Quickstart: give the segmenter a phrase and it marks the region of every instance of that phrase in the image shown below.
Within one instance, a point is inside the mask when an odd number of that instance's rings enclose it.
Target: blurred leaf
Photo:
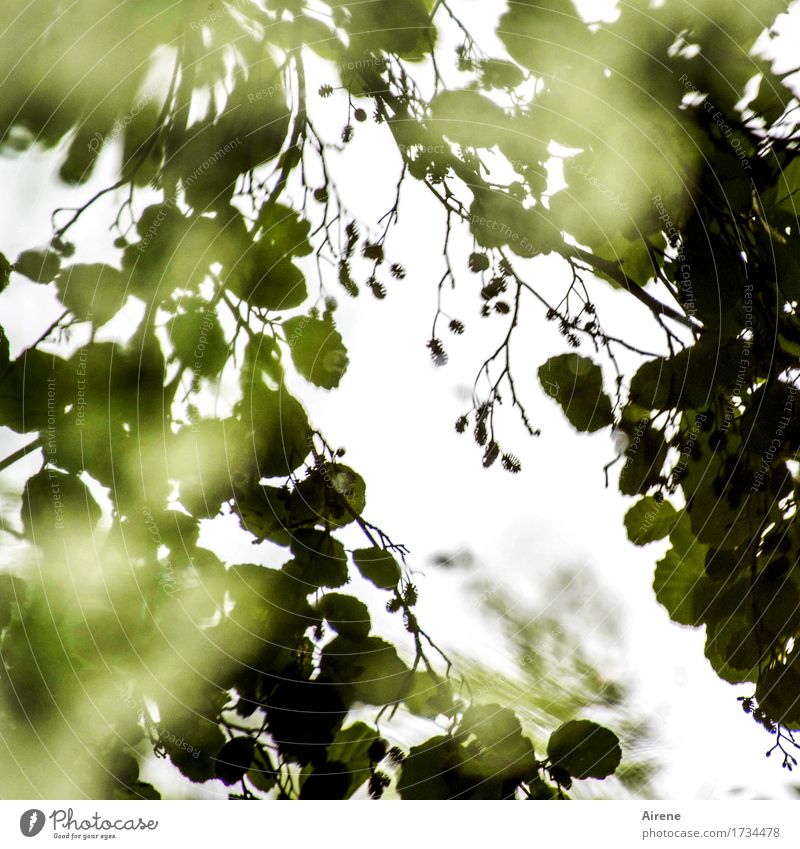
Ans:
[[[23,601],[25,586],[21,580],[8,574],[0,574],[0,633],[11,622],[15,607]]]
[[[207,518],[218,514],[221,504],[233,496],[232,467],[240,471],[241,446],[235,422],[231,419],[208,419],[180,428],[171,440],[166,469],[170,478],[179,482],[180,502],[193,516]]]
[[[431,102],[431,110],[434,128],[447,136],[459,145],[489,148],[496,144],[500,135],[499,127],[505,127],[507,122],[504,110],[486,96],[476,91],[464,89],[456,91],[442,91]]]
[[[0,424],[8,427],[20,433],[46,429],[48,412],[46,403],[42,403],[47,393],[54,392],[51,401],[58,403],[58,393],[65,375],[64,361],[58,357],[51,354],[46,354],[36,349],[27,349],[0,371]],[[7,350],[7,338],[4,332],[2,347]]]
[[[483,84],[490,88],[513,90],[524,81],[524,73],[514,64],[505,60],[495,59],[487,59],[480,62],[480,68]]]
[[[68,529],[70,533],[80,533],[90,539],[94,527],[100,519],[101,511],[85,484],[77,477],[52,468],[46,467],[26,481],[22,502],[22,520],[25,534],[34,543],[51,545],[58,544],[58,539],[63,536],[63,530]]]
[[[127,285],[122,273],[110,266],[102,264],[80,264],[65,268],[58,275],[56,283],[61,301],[76,317],[85,320],[91,320],[98,326],[105,324],[120,310],[127,296]]]
[[[356,70],[371,68],[368,58],[383,51],[413,61],[420,61],[432,52],[436,43],[437,30],[432,21],[425,0],[406,0],[401,4],[388,0],[374,0],[368,4],[348,3],[348,10],[352,16],[350,29],[354,43],[353,47],[364,51],[363,63],[358,65],[359,54],[352,48],[349,58]],[[343,62],[341,67],[343,75],[358,78],[358,73],[348,72],[351,63]]]
[[[57,253],[50,250],[29,250],[21,253],[14,264],[13,270],[35,282],[42,283],[49,283],[56,277],[60,268],[60,259]]]
[[[228,358],[228,345],[216,314],[209,306],[200,304],[195,310],[177,315],[170,323],[169,328],[170,339],[175,349],[175,354],[185,367],[192,369],[196,376],[213,378],[221,373]]]
[[[148,99],[131,117],[123,132],[122,175],[131,180],[138,186],[146,186],[156,177],[163,161],[163,143],[159,137],[160,126],[159,121],[160,106]]]
[[[283,386],[276,390],[269,389],[259,378],[255,378],[253,384],[244,386],[244,398],[239,405],[239,415],[245,439],[244,449],[254,457],[258,477],[283,477],[300,466],[310,450],[310,426],[305,411],[301,405]]]

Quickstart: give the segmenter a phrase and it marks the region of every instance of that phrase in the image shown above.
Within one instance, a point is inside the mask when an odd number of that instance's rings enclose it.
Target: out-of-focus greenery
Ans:
[[[511,706],[532,740],[545,740],[552,725],[570,722],[575,716],[590,716],[615,728],[626,756],[613,777],[601,785],[588,784],[576,790],[582,797],[645,798],[654,798],[652,782],[659,765],[651,757],[652,731],[647,717],[637,716],[630,704],[630,691],[636,683],[626,679],[623,663],[613,657],[625,644],[617,626],[614,606],[586,572],[559,568],[542,584],[538,594],[542,600],[533,606],[519,601],[505,586],[488,580],[475,584],[475,593],[489,621],[500,625],[516,668],[516,675],[506,674],[464,655],[456,654],[456,666],[462,670],[471,698],[478,703],[497,703]],[[599,670],[612,667],[617,672],[605,674]]]

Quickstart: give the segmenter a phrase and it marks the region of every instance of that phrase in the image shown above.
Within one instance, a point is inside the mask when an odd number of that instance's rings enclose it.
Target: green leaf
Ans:
[[[620,472],[619,485],[620,492],[625,495],[633,495],[642,494],[659,481],[667,452],[667,446],[662,432],[650,425],[648,417],[644,417],[637,422],[633,422],[624,417],[619,429],[628,436],[628,445],[625,452],[625,464]]]
[[[636,545],[641,546],[662,539],[670,533],[676,521],[677,512],[671,504],[665,500],[659,502],[651,496],[646,496],[637,501],[627,512],[624,520],[629,540]]]
[[[275,259],[269,254],[257,248],[244,262],[239,278],[235,280],[233,287],[235,292],[253,306],[271,311],[286,310],[300,306],[306,299],[308,294],[304,274],[292,261],[283,258]]]
[[[293,537],[286,529],[290,519],[286,499],[289,493],[276,487],[262,486],[257,484],[245,490],[236,492],[235,511],[239,517],[243,529],[255,536],[258,541],[268,539],[280,545],[289,545]],[[299,567],[301,580],[307,580],[305,573],[305,564],[301,563]]]
[[[251,381],[263,380],[266,375],[268,385],[283,384],[284,374],[282,363],[282,354],[280,346],[274,337],[264,334],[250,338],[246,346],[243,369],[243,375],[248,375]]]
[[[438,29],[432,22],[425,0],[405,0],[401,3],[391,0],[373,0],[369,3],[348,3],[348,9],[351,16],[348,28],[352,39],[350,57],[352,62],[343,62],[340,67],[343,80],[357,82],[365,72],[374,66],[374,55],[380,55],[381,51],[412,61],[419,61],[429,56],[435,47]],[[359,54],[354,51],[357,46],[363,53]]]
[[[705,612],[706,634],[705,655],[714,670],[722,679],[731,683],[755,682],[758,678],[759,664],[765,660],[763,648],[759,646],[760,637],[745,609],[746,587],[742,581],[730,581],[718,591]]]
[[[458,750],[450,737],[438,736],[412,748],[404,759],[397,787],[399,794],[403,800],[451,799],[457,795],[462,788],[455,768],[462,760],[458,755]]]
[[[401,568],[391,553],[378,547],[372,547],[353,551],[353,558],[356,565],[363,577],[371,582],[380,589],[390,590],[395,588],[401,577]]]
[[[125,278],[121,272],[110,266],[103,264],[77,264],[64,269],[57,276],[56,283],[61,301],[76,317],[85,320],[92,320],[96,326],[101,326],[111,319],[122,307],[127,296],[127,290]]]
[[[410,682],[408,666],[399,658],[395,647],[379,637],[371,636],[356,640],[340,635],[323,648],[320,679],[336,684],[343,700],[347,705],[357,701],[375,705],[393,704],[401,699]]]
[[[12,266],[4,255],[0,252],[0,293],[5,289],[9,282]]]
[[[292,493],[289,502],[290,519],[293,525],[326,523],[334,527],[342,527],[355,521],[356,517],[361,515],[366,505],[366,486],[363,478],[346,465],[326,462],[314,468],[307,478],[301,481]]]
[[[333,589],[341,586],[348,581],[348,569],[347,558],[343,545],[327,531],[310,528],[300,528],[291,533],[290,546],[295,559],[284,566],[284,570],[306,584],[309,592],[325,587]]]
[[[123,178],[133,181],[134,185],[143,187],[156,178],[163,161],[163,143],[159,138],[159,114],[160,110],[157,103],[146,103],[137,113],[131,116],[131,120],[124,132],[121,170]]]
[[[740,360],[734,352],[734,346],[720,346],[718,340],[709,335],[703,337],[694,346],[682,350],[673,356],[655,359],[643,364],[631,380],[630,387],[630,400],[641,408],[661,410],[676,409],[683,410],[690,409],[701,410],[706,408],[717,393],[718,388],[726,388],[734,383]]]
[[[430,105],[433,129],[446,135],[459,145],[474,147],[491,147],[496,144],[502,134],[501,128],[507,124],[508,119],[503,109],[486,96],[476,91],[464,89],[453,91],[443,91],[434,97]]]
[[[800,596],[796,584],[784,576],[772,575],[762,573],[752,592],[753,609],[758,611],[758,624],[762,636],[766,636],[771,642],[780,643],[783,638],[791,639],[800,626]]]
[[[334,61],[340,56],[344,46],[330,29],[320,21],[306,15],[299,15],[291,20],[279,20],[270,25],[270,43],[280,47],[288,52],[303,46],[307,46],[323,58]]]
[[[404,701],[411,712],[424,717],[434,719],[441,714],[449,715],[455,709],[452,690],[450,683],[447,679],[434,679],[428,671],[416,670],[413,676],[411,685],[404,697]]]
[[[594,432],[613,423],[613,418],[611,402],[603,390],[602,371],[591,359],[572,353],[550,358],[539,370],[539,380],[546,392],[558,402],[570,422],[579,432]]]
[[[689,516],[683,512],[670,535],[672,546],[657,564],[653,584],[657,600],[666,608],[672,620],[681,624],[697,627],[702,624],[707,604],[707,597],[713,594],[705,569],[706,546],[698,543],[692,531]]]
[[[512,57],[521,64],[532,69],[539,76],[548,77],[555,73],[560,75],[568,71],[576,60],[583,56],[591,56],[590,32],[572,3],[562,2],[520,2],[509,4],[508,10],[502,15],[498,28],[498,35]]]
[[[22,499],[22,517],[24,532],[31,541],[38,544],[59,546],[65,532],[72,534],[81,534],[90,540],[93,529],[101,517],[101,511],[93,496],[80,478],[51,468],[45,468],[27,480]]]
[[[13,267],[14,271],[38,283],[49,283],[55,278],[60,269],[60,257],[52,250],[29,250],[20,254]]]
[[[327,756],[329,760],[343,764],[349,776],[349,786],[341,798],[347,798],[370,777],[371,771],[370,747],[378,740],[382,740],[375,729],[364,723],[359,721],[339,731],[328,750]]]
[[[800,342],[795,341],[779,333],[778,332],[777,339],[778,343],[781,349],[792,357],[796,359],[800,360]]]
[[[675,363],[667,358],[657,358],[641,365],[631,380],[629,394],[631,402],[642,408],[660,410],[671,409],[681,404],[682,392],[687,386],[687,376],[683,375],[677,386],[674,380]],[[684,353],[680,352],[678,356]]]
[[[257,746],[255,750],[252,762],[250,768],[247,773],[247,777],[256,789],[264,793],[268,793],[272,791],[277,783],[277,772],[269,757],[261,746]]]
[[[480,757],[465,764],[467,774],[478,774],[484,777],[520,781],[536,773],[538,764],[531,742],[523,735],[520,721],[512,711],[495,704],[472,705],[465,711],[459,726],[460,733],[474,736],[481,749]]]
[[[800,160],[795,158],[790,163],[781,173],[776,186],[778,207],[795,216],[800,208]]]
[[[361,601],[351,596],[335,593],[330,593],[323,596],[318,603],[317,608],[322,616],[327,620],[330,627],[340,635],[355,640],[367,637],[371,627],[371,622],[366,605]]]
[[[184,776],[197,783],[201,783],[217,777],[215,756],[225,744],[225,737],[216,722],[200,717],[193,717],[178,725],[166,724],[167,735],[162,734],[162,742],[172,763],[177,767]]]
[[[282,386],[276,390],[269,389],[259,377],[254,378],[252,385],[244,385],[245,397],[237,407],[244,436],[242,447],[254,458],[258,477],[281,477],[298,468],[309,453],[311,429],[305,411],[300,403]],[[243,381],[247,381],[247,376],[243,371]]]
[[[197,291],[205,279],[211,265],[218,262],[224,265],[233,251],[240,258],[245,248],[240,239],[240,232],[233,226],[221,229],[221,218],[216,219],[200,216],[183,217],[175,204],[167,203],[146,207],[136,226],[142,240],[124,248],[122,265],[127,277],[128,291],[148,303],[165,300],[177,289]]]
[[[20,433],[38,430],[43,430],[47,427],[48,411],[46,405],[42,401],[44,390],[54,389],[56,393],[56,410],[62,409],[60,390],[65,373],[64,361],[55,355],[45,353],[34,348],[21,352],[17,359],[5,366],[0,374],[0,425],[5,425]],[[7,336],[3,332],[1,344],[3,350],[8,350]]]
[[[306,599],[307,590],[285,571],[251,564],[239,564],[229,570],[229,592],[235,604],[229,618],[243,630],[240,640],[250,639],[256,644],[273,639],[282,641],[281,645],[290,644],[293,639],[298,639],[308,627],[320,622]]]
[[[170,441],[170,448],[166,463],[168,477],[179,482],[180,503],[195,517],[209,518],[217,514],[222,504],[233,496],[230,469],[231,464],[240,467],[242,446],[239,441],[238,423],[231,419],[207,419],[180,428]]]
[[[540,207],[526,209],[520,200],[501,190],[472,187],[474,198],[469,210],[470,229],[480,247],[489,249],[507,246],[517,256],[529,258],[539,253],[547,253],[557,245],[559,235],[545,219]]]
[[[254,738],[246,735],[229,740],[219,751],[215,760],[215,768],[216,776],[225,784],[229,786],[241,780],[252,764],[256,742]]]
[[[14,609],[17,605],[21,604],[24,597],[25,584],[18,578],[6,573],[0,575],[0,633],[11,622]]]
[[[787,663],[774,663],[759,675],[756,690],[756,697],[759,705],[775,723],[781,723],[796,728],[800,723],[800,664],[797,653],[792,653]]]
[[[215,377],[221,373],[227,361],[229,352],[226,339],[216,314],[208,305],[200,304],[196,309],[176,316],[169,325],[170,340],[175,350],[175,356],[198,377]]]
[[[559,797],[559,793],[558,789],[545,783],[539,775],[535,775],[527,783],[530,800],[545,801],[553,801],[562,798],[570,798],[568,797]]]
[[[68,148],[66,157],[59,170],[59,176],[63,182],[72,185],[78,185],[86,183],[92,175],[97,160],[105,141],[103,135],[107,127],[95,113],[79,125]],[[98,142],[98,138],[103,138],[103,143]]]
[[[285,679],[279,677],[268,692],[266,709],[270,734],[278,746],[281,754],[302,765],[319,762],[325,758],[323,754],[332,743],[346,715],[346,707],[340,698],[339,689],[328,681],[313,681]]]
[[[295,367],[306,379],[317,386],[327,389],[332,389],[338,387],[349,363],[347,351],[331,317],[320,319],[310,316],[290,318],[282,323]]]
[[[512,90],[523,83],[525,74],[514,64],[505,60],[495,59],[488,59],[480,62],[480,69],[484,85],[491,88]]]
[[[162,799],[161,794],[150,784],[138,781],[125,788],[117,786],[112,793],[111,798],[122,800],[131,800],[140,801],[144,799],[154,801]]]
[[[296,211],[279,203],[265,203],[260,209],[257,220],[257,225],[262,235],[259,241],[262,247],[267,247],[277,256],[306,256],[312,253],[313,249],[308,237],[311,227],[310,222],[301,218]]]
[[[351,778],[345,765],[337,761],[329,760],[321,763],[316,763],[310,771],[304,770],[305,775],[302,780],[299,800],[343,800],[349,792]]]
[[[576,779],[596,778],[603,779],[614,773],[621,761],[621,750],[617,736],[607,728],[587,720],[578,720],[565,723],[551,735],[548,744],[548,755],[552,764],[563,769],[572,777]]]

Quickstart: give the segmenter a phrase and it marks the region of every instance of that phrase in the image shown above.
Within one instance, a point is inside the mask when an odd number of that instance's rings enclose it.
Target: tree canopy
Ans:
[[[511,708],[473,695],[416,611],[418,592],[405,562],[401,517],[370,516],[367,478],[320,431],[298,385],[335,392],[348,372],[348,348],[336,322],[337,298],[388,299],[408,274],[401,251],[390,239],[411,181],[426,187],[446,226],[429,352],[436,365],[447,365],[449,338],[470,333],[471,322],[447,313],[454,289],[474,291],[474,316],[502,328],[500,347],[488,351],[456,431],[473,435],[482,464],[524,474],[507,433],[512,419],[546,441],[519,386],[536,378],[577,432],[610,432],[607,478],[634,500],[624,522],[635,546],[669,538],[669,549],[655,567],[654,593],[675,622],[705,629],[707,660],[724,681],[753,684],[742,707],[772,734],[784,767],[795,766],[793,731],[800,726],[800,581],[797,528],[800,344],[797,191],[800,187],[794,69],[777,72],[764,51],[787,4],[622,0],[612,22],[586,22],[569,0],[523,0],[485,5],[495,32],[473,32],[454,0],[305,3],[301,0],[95,0],[91,3],[7,0],[0,10],[0,37],[9,70],[0,111],[0,150],[22,156],[41,148],[61,151],[59,179],[73,189],[75,208],[54,210],[52,239],[0,261],[0,285],[48,286],[63,308],[55,323],[18,353],[0,332],[0,425],[27,437],[0,470],[36,450],[42,459],[2,526],[28,545],[18,571],[0,575],[3,796],[155,798],[159,790],[139,780],[139,757],[147,746],[195,783],[220,778],[238,798],[347,798],[364,786],[376,798],[390,787],[405,798],[559,798],[577,781],[610,777],[625,757],[615,731],[578,714],[536,740]],[[376,221],[349,210],[335,173],[357,133],[381,132],[377,152],[397,174],[396,203]],[[232,515],[271,564],[226,564],[199,541],[203,521]],[[596,303],[601,286],[624,293],[652,326],[653,352],[640,347]],[[565,344],[541,365],[516,361],[512,346],[540,320],[556,323]],[[400,710],[430,720],[431,736],[407,751],[390,744],[384,729]],[[557,301],[537,281],[537,261],[546,254],[563,265],[568,281]],[[363,594],[379,595],[404,628],[401,640],[373,625]],[[101,164],[115,161],[115,176],[101,191],[87,190]],[[113,221],[90,217],[110,197],[119,205]],[[109,336],[107,325],[122,316],[127,332]],[[336,119],[338,137],[320,128]]]

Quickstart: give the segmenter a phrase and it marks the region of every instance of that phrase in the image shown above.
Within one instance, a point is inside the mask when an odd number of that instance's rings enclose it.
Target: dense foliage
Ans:
[[[417,591],[404,564],[405,549],[367,518],[366,481],[323,436],[287,385],[287,373],[335,391],[348,368],[346,341],[336,327],[336,295],[387,297],[407,272],[386,246],[407,179],[422,181],[438,200],[448,228],[430,354],[438,365],[448,360],[446,336],[470,329],[445,313],[448,290],[463,281],[480,292],[476,311],[508,331],[477,377],[473,404],[455,427],[473,432],[487,466],[522,467],[499,436],[503,409],[513,408],[531,434],[539,432],[519,396],[510,350],[528,304],[559,325],[569,351],[556,354],[537,370],[543,386],[580,432],[612,428],[621,445],[620,490],[638,498],[625,520],[632,541],[641,545],[669,536],[671,548],[655,568],[655,595],[677,623],[707,627],[707,658],[723,679],[755,685],[743,706],[774,734],[789,766],[792,729],[800,725],[800,670],[793,646],[800,624],[794,468],[800,435],[795,386],[800,342],[795,191],[800,187],[794,93],[751,49],[787,4],[765,0],[735,10],[721,0],[622,3],[615,23],[587,25],[567,0],[497,4],[497,35],[507,55],[488,55],[448,2],[440,0],[304,3],[300,0],[29,2],[7,1],[0,12],[0,31],[15,77],[0,108],[0,139],[7,150],[63,146],[60,176],[81,199],[76,209],[56,211],[52,241],[0,262],[0,287],[14,275],[56,289],[64,314],[42,337],[12,360],[6,336],[0,336],[0,424],[34,438],[1,466],[39,449],[43,464],[21,493],[22,536],[33,545],[33,567],[1,578],[4,795],[151,797],[158,791],[138,780],[142,739],[196,783],[218,777],[243,797],[346,798],[365,785],[378,798],[390,784],[405,798],[555,798],[579,780],[610,776],[623,755],[614,732],[576,716],[535,747],[510,708],[472,698],[415,614]],[[367,123],[386,124],[384,140],[402,159],[396,203],[379,222],[356,220],[342,201],[329,164]],[[607,328],[590,291],[604,283],[627,292],[664,335],[668,355],[654,357]],[[226,565],[198,542],[201,521],[228,514],[282,565]],[[93,261],[94,244],[69,241],[76,225],[113,191],[124,199],[112,225],[116,264]],[[390,746],[380,728],[401,708],[438,722],[431,738],[407,751]],[[531,280],[532,259],[557,255],[572,274],[561,302],[550,303]],[[361,592],[384,593],[387,609],[403,620],[407,646],[375,634]],[[121,153],[118,179],[97,195],[84,190],[102,153],[115,144]],[[107,341],[100,329],[136,301],[145,306],[125,341]],[[314,117],[341,109],[341,137],[327,140]],[[454,257],[449,235],[461,224],[472,234],[472,252]],[[545,166],[561,157],[566,187],[554,189]],[[207,399],[234,386],[235,403],[210,405]],[[638,371],[623,373],[618,352],[637,355]]]

